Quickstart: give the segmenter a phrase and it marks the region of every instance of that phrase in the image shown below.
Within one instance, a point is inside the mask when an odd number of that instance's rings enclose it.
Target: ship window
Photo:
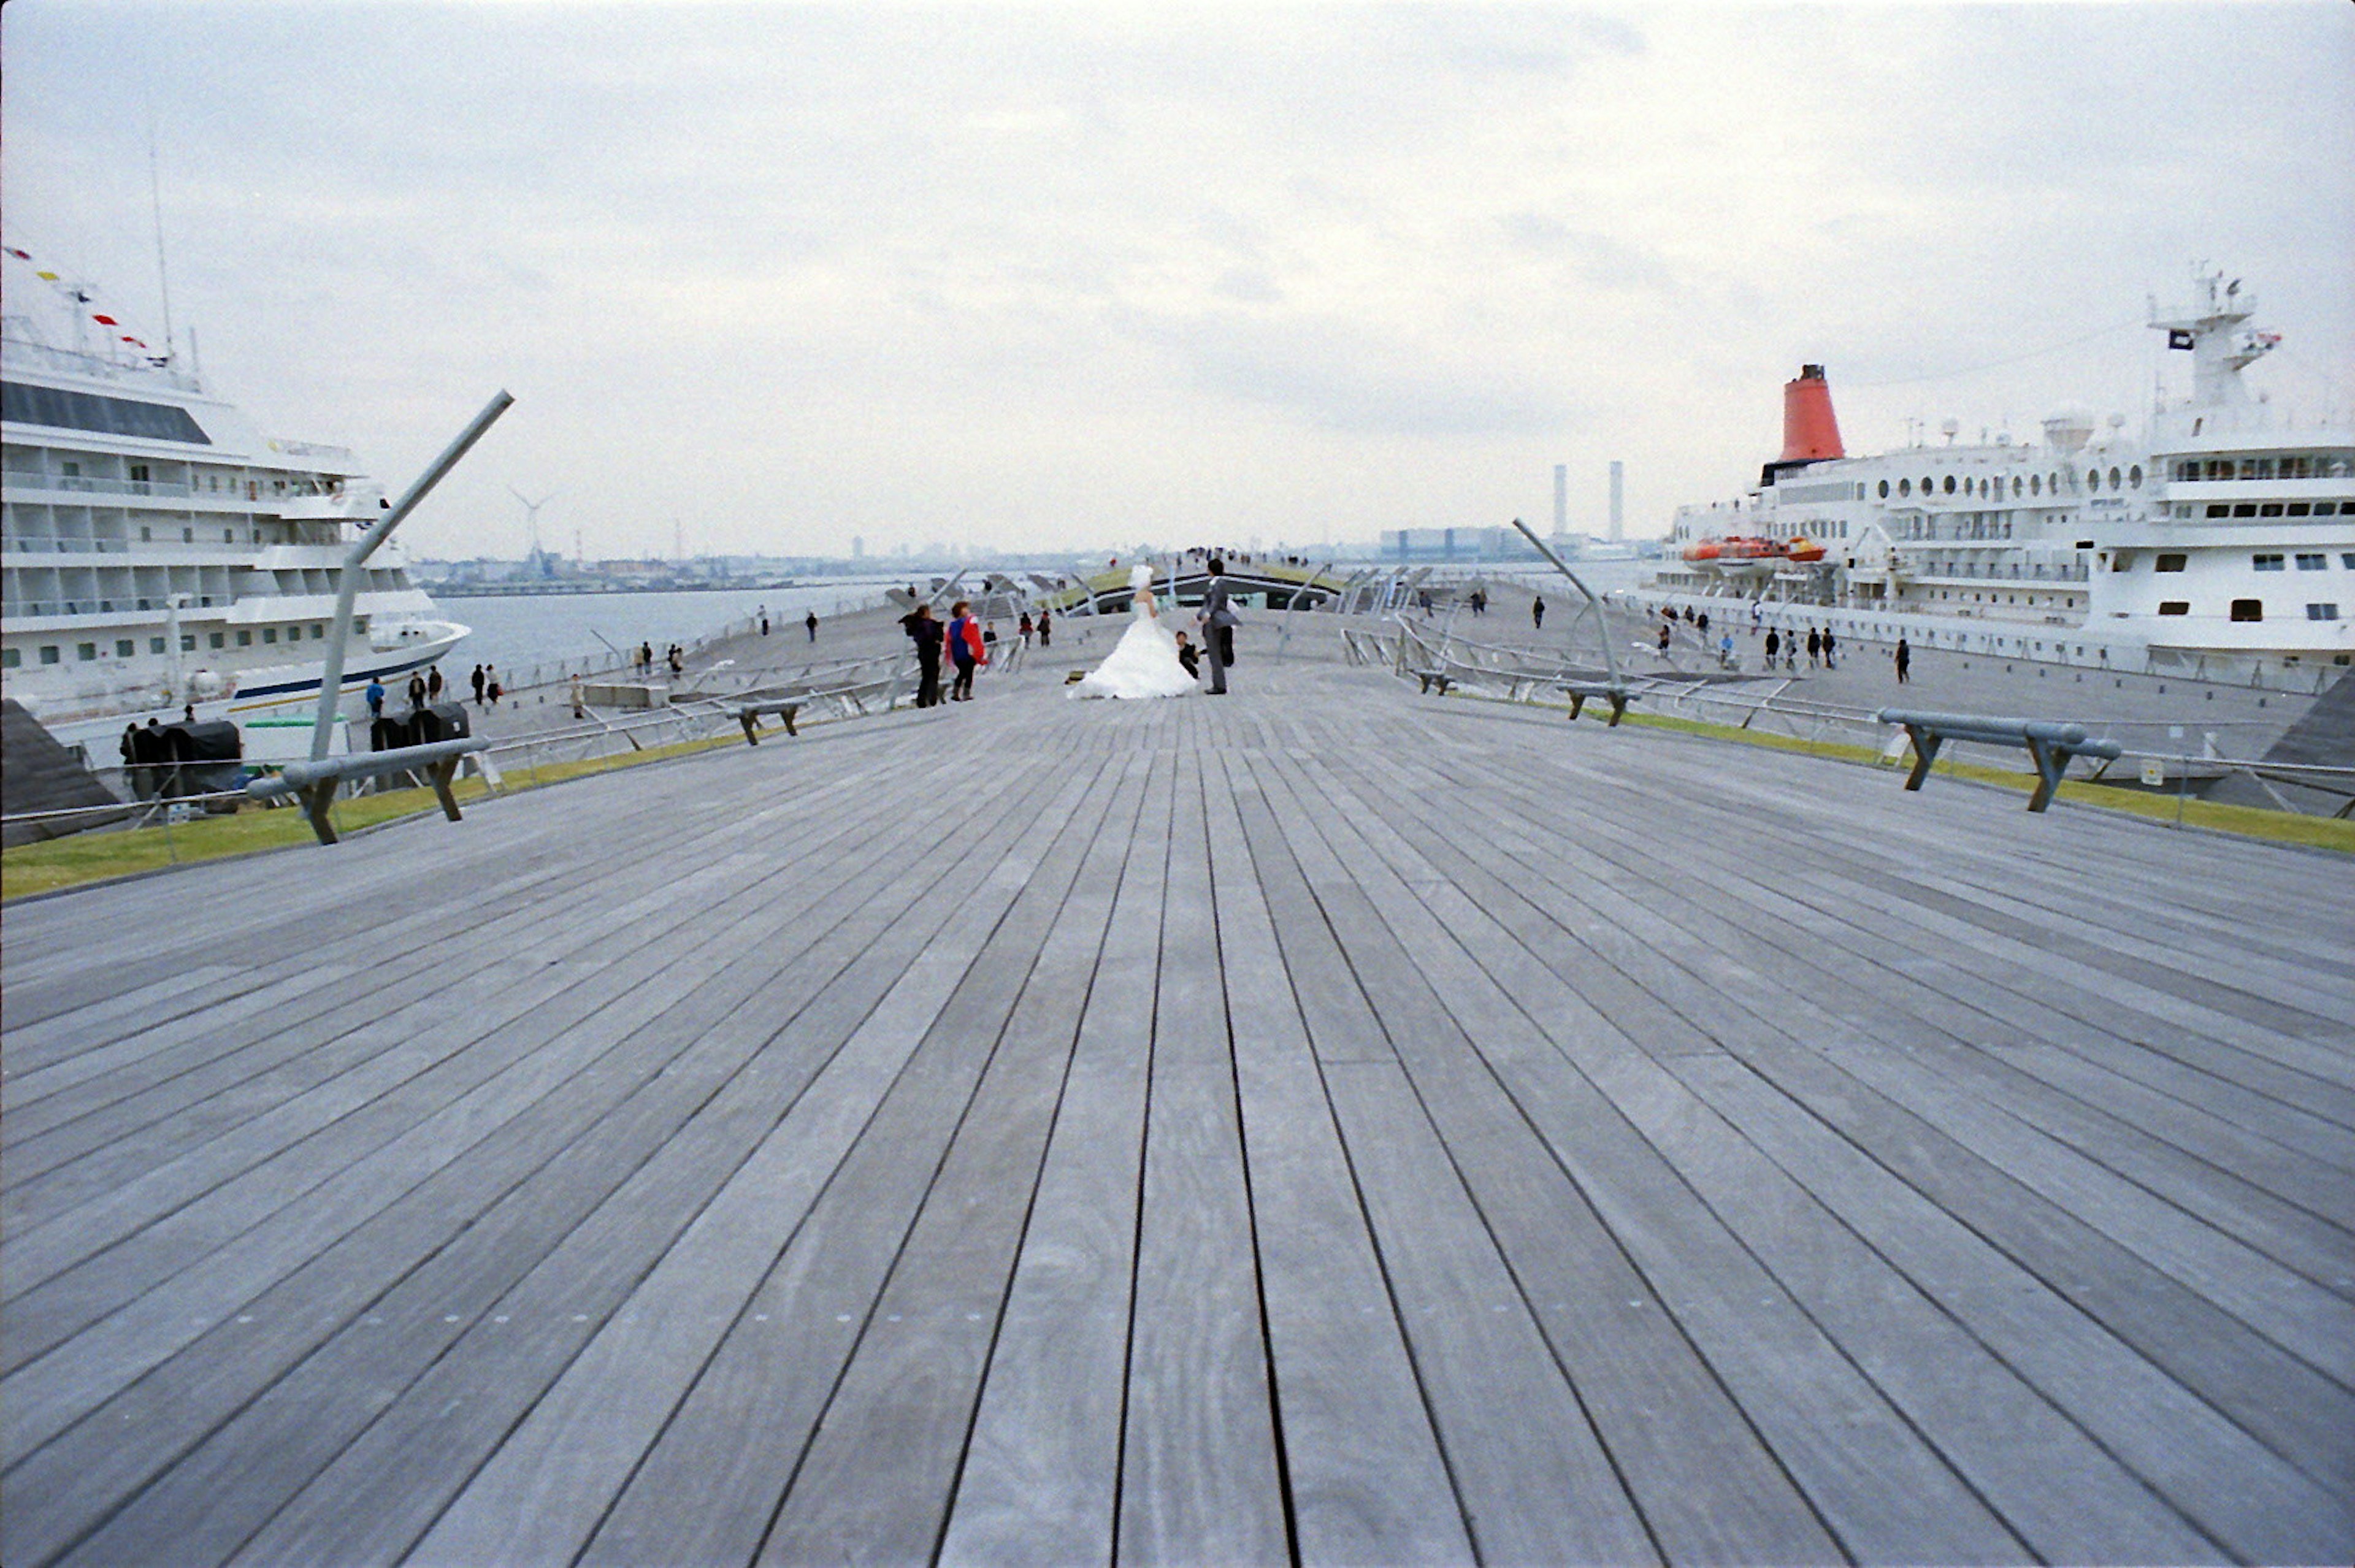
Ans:
[[[2283,503],[2272,502],[2260,505],[2259,516],[2266,517],[2276,517],[2283,515]]]
[[[89,642],[77,644],[78,658],[84,661],[95,660],[99,656],[97,644]]]
[[[1926,496],[1934,492],[1934,484],[1932,476],[1924,475],[1920,483],[1921,491]]]
[[[2341,554],[2340,559],[2341,566],[2347,570],[2355,571],[2355,552],[2346,552]]]
[[[2031,475],[2030,481],[2030,492],[2031,496],[2041,496],[2041,475]]]
[[[2336,504],[2328,501],[2316,502],[2313,507],[2313,515],[2318,517],[2326,517],[2333,514]]]
[[[2187,568],[2187,555],[2183,553],[2161,553],[2156,559],[2155,571],[2158,572],[2183,572]]]
[[[210,444],[209,439],[186,410],[174,406],[14,382],[0,383],[0,417],[11,421],[116,435]]]
[[[153,655],[160,655],[165,652],[165,642],[163,637],[157,636],[149,638],[149,652]]]
[[[1889,482],[1885,479],[1879,481],[1878,489],[1878,495],[1880,498],[1887,498],[1891,491]]]
[[[2138,489],[2143,482],[2144,474],[2140,464],[2135,464],[2129,468],[2127,477],[2131,487]]]
[[[225,528],[223,531],[223,539],[225,543],[233,543],[233,530]]]
[[[2298,571],[2323,571],[2328,569],[2328,556],[2320,552],[2300,552],[2296,557],[2296,566]]]
[[[1910,478],[1902,478],[1898,485],[1898,493],[1901,498],[1909,497],[1912,492],[1912,483]]]
[[[2230,514],[2230,507],[2222,503],[2211,503],[2207,507],[2206,515],[2210,517],[2227,517]]]
[[[2117,467],[2114,466],[2108,472],[2107,480],[2109,488],[2115,491],[2121,487],[2121,473]]]
[[[225,634],[218,632],[215,632],[208,635],[208,645],[210,648],[217,650],[223,648],[225,644]]]
[[[13,669],[21,667],[21,652],[18,648],[11,648],[0,649],[0,668]]]
[[[2284,571],[2285,558],[2281,553],[2258,553],[2252,556],[2253,570],[2261,572]]]
[[[152,542],[152,534],[150,527],[143,525],[140,531],[140,536],[142,542]]]
[[[193,543],[193,528],[183,528],[183,543]]]
[[[2256,505],[2253,503],[2239,503],[2234,505],[2232,514],[2236,517],[2249,517],[2256,515]]]
[[[2335,621],[2339,619],[2339,605],[2335,603],[2310,603],[2306,605],[2307,618],[2310,621]]]
[[[145,484],[149,482],[151,477],[150,465],[144,464],[133,464],[129,466],[128,476],[133,483]]]
[[[2024,487],[2020,475],[2015,475],[2010,477],[2011,495],[2016,498],[2022,495]]]
[[[288,626],[286,630],[286,640],[290,643],[295,643],[302,640],[303,631],[302,626]]]
[[[60,648],[55,645],[43,645],[39,651],[39,662],[46,666],[60,663],[61,654]]]
[[[2164,601],[2158,605],[2158,613],[2162,616],[2179,616],[2188,615],[2190,609],[2189,603],[2185,601]]]
[[[1943,487],[1944,493],[1950,496],[1955,493],[1956,487],[1955,478],[1953,475],[1949,475],[1945,477]]]
[[[183,652],[195,652],[197,645],[197,640],[195,635],[183,635],[180,639],[180,645]]]
[[[262,639],[265,645],[274,645],[278,639],[278,632],[276,627],[264,627],[262,631]]]
[[[2250,623],[2262,622],[2264,617],[2262,601],[2257,599],[2236,599],[2232,602],[2229,620],[2237,623]]]
[[[240,629],[236,633],[237,645],[240,647],[247,647],[252,645],[252,632],[249,629]]]
[[[2290,517],[2304,517],[2308,515],[2310,510],[2309,503],[2295,502],[2287,505],[2286,515]]]

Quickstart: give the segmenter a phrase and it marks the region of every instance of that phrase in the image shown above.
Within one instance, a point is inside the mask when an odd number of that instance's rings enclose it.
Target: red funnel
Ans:
[[[1805,463],[1845,456],[1823,366],[1805,365],[1799,377],[1785,384],[1785,444],[1779,464]]]

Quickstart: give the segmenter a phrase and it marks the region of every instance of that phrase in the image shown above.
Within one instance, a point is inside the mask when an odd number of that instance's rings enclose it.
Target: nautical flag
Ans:
[[[96,323],[112,326],[120,325],[116,319],[105,315],[94,313],[92,318]]]
[[[56,282],[59,280],[59,275],[53,272],[44,271],[38,271],[36,275],[45,281]]]
[[[21,250],[11,247],[7,248],[7,253],[24,261],[30,261],[32,259],[28,253]]]
[[[2187,329],[2170,329],[2169,336],[2169,347],[2170,350],[2191,350],[2195,347],[2193,335]]]

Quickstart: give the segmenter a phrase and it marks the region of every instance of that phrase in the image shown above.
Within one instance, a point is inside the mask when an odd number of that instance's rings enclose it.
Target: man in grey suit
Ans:
[[[1207,563],[1209,579],[1198,619],[1206,629],[1211,684],[1209,692],[1213,695],[1227,694],[1226,670],[1233,662],[1232,630],[1238,619],[1230,606],[1222,559],[1213,558]]]

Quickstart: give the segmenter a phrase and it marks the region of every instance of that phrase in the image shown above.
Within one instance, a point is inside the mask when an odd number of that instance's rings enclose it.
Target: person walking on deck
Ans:
[[[1766,667],[1770,671],[1774,666],[1780,654],[1782,640],[1779,631],[1775,629],[1769,629],[1765,635],[1764,648]]]
[[[970,601],[959,600],[952,607],[952,618],[946,632],[948,652],[955,671],[950,694],[950,700],[968,701],[973,699],[973,683],[975,671],[986,659],[979,624],[971,613]]]
[[[372,677],[364,693],[373,720],[381,718],[387,690],[378,679]]]
[[[1894,666],[1897,684],[1908,684],[1910,677],[1910,646],[1905,637],[1901,635],[1894,650]]]
[[[1018,627],[1018,631],[1027,650],[1031,642],[1035,629],[1035,624],[1030,613],[1027,610],[1021,614]]]
[[[427,698],[427,685],[422,676],[413,673],[407,688],[407,693],[412,713],[420,710],[424,707]]]
[[[1806,639],[1806,645],[1811,670],[1818,667],[1818,662],[1822,648],[1822,640],[1820,629],[1810,626]]]
[[[484,705],[486,677],[483,666],[478,663],[474,668],[471,677],[474,699],[478,708]]]
[[[1541,596],[1533,598],[1531,609],[1533,630],[1541,630],[1546,607],[1545,603]]]
[[[1836,667],[1835,653],[1836,649],[1836,638],[1833,630],[1828,625],[1824,630],[1822,641],[1822,654],[1825,668],[1828,670]]]
[[[819,621],[813,608],[808,613],[805,619],[808,640],[814,644],[817,635]]]
[[[1039,646],[1044,649],[1051,645],[1052,617],[1050,609],[1042,608],[1039,613],[1037,624]]]

